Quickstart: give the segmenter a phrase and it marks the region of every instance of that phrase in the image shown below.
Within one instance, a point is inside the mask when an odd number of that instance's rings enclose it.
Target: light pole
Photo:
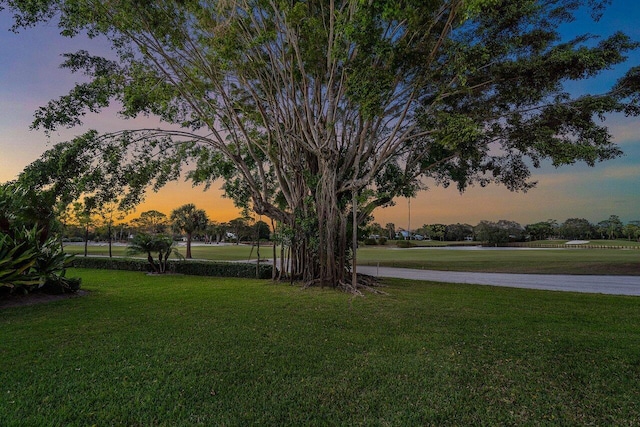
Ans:
[[[409,196],[408,198],[408,236],[408,240],[411,240],[411,206],[410,202],[411,198]]]

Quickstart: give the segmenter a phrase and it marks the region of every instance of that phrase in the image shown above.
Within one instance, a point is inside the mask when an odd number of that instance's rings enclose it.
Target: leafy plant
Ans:
[[[8,183],[0,186],[0,286],[4,292],[13,293],[19,290],[25,293],[42,288],[50,292],[77,291],[80,285],[80,279],[65,278],[66,269],[72,257],[64,253],[55,233],[54,204],[52,192],[38,191],[22,184]]]
[[[80,287],[81,280],[78,278],[66,278],[66,270],[72,263],[75,255],[65,253],[55,238],[50,238],[42,244],[39,248],[38,254],[35,265],[35,273],[39,276],[40,286],[45,288],[48,292],[57,293],[63,293],[67,291],[76,292]]]
[[[168,260],[172,254],[181,259],[182,256],[175,247],[175,243],[171,236],[161,235],[152,235],[143,233],[139,233],[134,237],[129,246],[127,252],[132,255],[142,253],[146,253],[148,262],[154,273],[163,274],[167,272]],[[154,258],[153,254],[157,254],[157,262]]]
[[[33,267],[37,261],[38,253],[36,249],[33,245],[29,245],[27,241],[19,241],[4,233],[0,233],[0,288],[8,289],[10,294],[17,289],[23,289],[27,291],[27,287],[39,285],[39,281],[37,275],[33,273]]]
[[[66,278],[66,269],[72,261],[74,256],[65,253],[55,237],[50,237],[42,243],[38,242],[39,231],[34,228],[30,230],[23,229],[15,232],[15,238],[0,232],[0,286],[9,289],[8,293],[13,293],[19,290],[25,293],[42,288],[48,292],[61,293],[68,291],[74,292],[78,290],[82,281],[78,278]]]
[[[225,262],[182,260],[179,262],[170,262],[167,266],[167,271],[188,275],[199,276],[253,278],[268,279],[272,277],[273,271],[273,265],[266,263],[262,263],[257,269],[255,263],[233,262]],[[149,263],[141,259],[129,258],[85,257],[74,258],[73,267],[78,268],[134,271],[149,271],[150,268]]]

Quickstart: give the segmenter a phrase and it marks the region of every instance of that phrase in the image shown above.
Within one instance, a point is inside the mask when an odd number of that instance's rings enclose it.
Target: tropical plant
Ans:
[[[19,238],[15,239],[8,235],[0,232],[0,287],[11,293],[18,289],[24,289],[25,293],[31,287],[37,286],[40,282],[38,277],[33,271],[33,267],[36,263],[38,258],[38,253],[34,244],[29,244],[29,241]],[[33,230],[30,233],[34,234]]]
[[[15,238],[0,232],[0,286],[9,289],[9,293],[14,293],[20,291],[26,293],[38,289],[42,289],[51,293],[76,292],[80,287],[80,278],[66,278],[66,269],[75,257],[64,252],[55,236],[50,237],[41,244],[39,240],[40,233],[34,228],[29,230],[24,229],[15,232]]]
[[[66,277],[66,270],[73,262],[75,256],[64,252],[63,248],[60,246],[55,238],[50,238],[38,247],[38,254],[34,268],[34,272],[39,278],[39,286],[49,293],[54,293],[75,292],[80,288],[81,278],[70,278]]]
[[[144,253],[147,255],[147,260],[152,271],[158,274],[165,274],[168,270],[168,261],[170,256],[174,255],[180,259],[182,256],[175,247],[175,243],[170,235],[152,234],[138,233],[129,244],[127,251],[129,255]],[[157,262],[154,258],[154,255],[157,255]]]
[[[0,186],[0,222],[3,226],[0,230],[0,286],[12,293],[19,291],[26,292],[42,288],[47,291],[63,292],[68,291],[76,291],[80,285],[80,280],[65,277],[66,269],[72,257],[64,253],[57,236],[53,231],[55,227],[55,219],[52,193],[28,189],[19,183],[11,183]]]
[[[172,211],[170,218],[174,231],[186,233],[187,240],[186,255],[187,260],[192,258],[191,249],[193,234],[199,231],[206,231],[209,220],[205,211],[201,209],[197,209],[194,204],[186,204]]]

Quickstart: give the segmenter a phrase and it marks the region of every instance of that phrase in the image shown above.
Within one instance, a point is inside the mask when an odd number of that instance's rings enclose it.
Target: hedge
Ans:
[[[172,273],[201,276],[225,277],[256,278],[256,264],[252,263],[218,262],[185,260],[183,261],[170,261],[168,270]],[[151,268],[146,259],[130,258],[83,257],[76,257],[73,262],[72,267],[84,268],[136,271],[151,272]],[[272,277],[273,265],[265,262],[259,266],[258,274],[258,278],[267,279]]]

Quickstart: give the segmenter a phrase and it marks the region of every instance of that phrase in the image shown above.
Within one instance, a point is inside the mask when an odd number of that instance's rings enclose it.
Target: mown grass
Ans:
[[[524,250],[457,250],[418,248],[404,249],[381,247],[363,247],[358,250],[358,263],[364,265],[375,265],[395,267],[455,271],[544,274],[640,275],[640,250],[607,249],[546,249]]]
[[[74,270],[71,275],[81,275],[89,295],[43,305],[0,310],[0,425],[463,425],[636,425],[640,417],[640,298],[577,294],[392,280],[387,282],[390,295],[355,298],[326,289],[304,289],[269,282],[177,276],[151,277],[139,273]]]

